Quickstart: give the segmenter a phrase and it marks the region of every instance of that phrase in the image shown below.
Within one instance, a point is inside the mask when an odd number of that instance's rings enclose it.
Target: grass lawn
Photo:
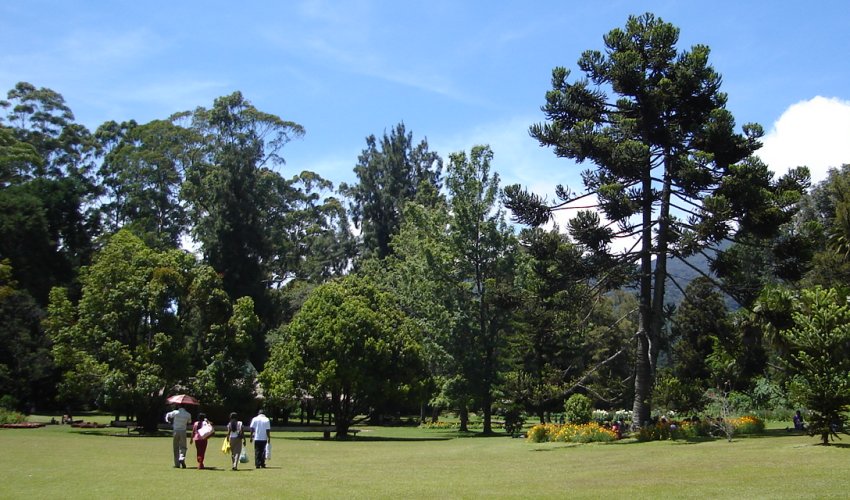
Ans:
[[[58,424],[36,429],[0,429],[0,498],[204,498],[478,498],[483,497],[546,498],[847,498],[850,494],[850,438],[829,447],[818,446],[815,438],[785,433],[782,429],[770,429],[762,436],[699,442],[663,442],[639,443],[628,439],[612,444],[569,445],[556,443],[534,444],[518,438],[459,436],[456,432],[410,428],[364,428],[355,441],[324,441],[313,434],[283,433],[273,436],[273,456],[266,469],[254,470],[252,463],[241,465],[240,471],[230,471],[228,458],[219,451],[222,436],[212,438],[205,463],[215,469],[196,470],[194,449],[190,447],[186,470],[172,468],[170,437],[128,437],[123,429],[72,429]]]

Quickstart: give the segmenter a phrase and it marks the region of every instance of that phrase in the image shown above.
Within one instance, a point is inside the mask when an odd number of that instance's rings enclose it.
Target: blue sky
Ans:
[[[581,1],[502,2],[498,1],[295,1],[265,2],[175,1],[167,2],[5,0],[0,6],[0,91],[5,92],[21,80],[62,93],[79,122],[93,130],[106,120],[145,122],[199,106],[210,107],[215,98],[239,90],[258,108],[304,125],[307,136],[286,146],[284,176],[312,169],[335,183],[353,180],[352,170],[369,134],[380,135],[402,120],[418,140],[426,137],[432,149],[444,156],[485,142],[495,150],[494,166],[505,184],[518,182],[546,194],[559,182],[579,189],[579,168],[541,148],[526,134],[530,124],[542,120],[541,107],[553,66],[573,68],[583,49],[602,49],[602,34],[624,25],[628,15],[650,11],[681,28],[680,49],[702,42],[712,48],[711,62],[723,76],[729,105],[739,124],[758,121],[768,130],[763,156],[775,170],[808,163],[820,180],[826,168],[850,161],[850,4],[841,0],[817,2],[765,1]]]

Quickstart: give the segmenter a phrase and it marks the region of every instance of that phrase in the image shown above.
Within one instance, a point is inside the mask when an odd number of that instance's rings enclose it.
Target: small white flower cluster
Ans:
[[[622,409],[614,412],[614,418],[612,419],[619,421],[619,420],[628,421],[632,421],[633,411],[631,410]]]
[[[608,420],[609,420],[609,412],[605,410],[594,409],[592,413],[592,418],[594,421],[601,422]]]
[[[598,422],[615,421],[631,421],[633,413],[631,410],[621,409],[622,410],[609,411],[597,409],[593,411],[592,416],[593,420]]]

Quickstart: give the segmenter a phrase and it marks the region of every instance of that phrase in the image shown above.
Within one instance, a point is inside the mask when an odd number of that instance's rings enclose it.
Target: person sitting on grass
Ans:
[[[806,431],[806,426],[800,410],[797,410],[793,418],[794,429],[798,431]]]

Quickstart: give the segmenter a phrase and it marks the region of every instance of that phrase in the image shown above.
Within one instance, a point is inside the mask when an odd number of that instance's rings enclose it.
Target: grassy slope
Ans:
[[[61,425],[29,430],[0,429],[0,498],[209,498],[233,497],[338,498],[470,498],[475,497],[552,498],[625,498],[845,498],[850,490],[850,445],[815,446],[815,439],[774,430],[762,437],[741,438],[734,441],[637,443],[629,440],[607,445],[532,444],[520,439],[467,437],[461,438],[450,432],[395,428],[366,429],[357,440],[348,442],[324,441],[312,435],[289,433],[273,436],[274,452],[267,470],[254,470],[251,463],[236,472],[230,471],[227,458],[218,450],[222,437],[212,438],[206,463],[214,470],[195,470],[192,448],[187,471],[171,468],[170,437],[124,437],[115,429],[77,431]]]

